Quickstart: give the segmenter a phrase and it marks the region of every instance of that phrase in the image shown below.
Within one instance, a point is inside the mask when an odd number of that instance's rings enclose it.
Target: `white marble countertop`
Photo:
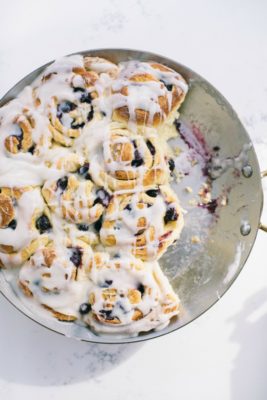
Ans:
[[[144,344],[107,346],[81,343],[53,334],[29,320],[18,312],[4,299],[0,297],[1,326],[0,331],[0,398],[4,400],[49,399],[60,399],[69,400],[81,398],[120,400],[200,399],[211,400],[267,400],[266,368],[267,364],[267,278],[265,254],[267,235],[259,231],[255,246],[247,263],[240,276],[224,297],[209,311],[197,320],[179,331]],[[267,2],[260,0],[223,0],[184,1],[178,0],[98,0],[54,1],[0,0],[1,10],[0,96],[28,72],[58,56],[85,49],[101,47],[123,47],[144,49],[157,52],[175,59],[197,71],[217,87],[233,105],[250,134],[258,155],[262,169],[267,169],[267,56],[266,48],[267,32]],[[267,222],[267,210],[263,216]]]

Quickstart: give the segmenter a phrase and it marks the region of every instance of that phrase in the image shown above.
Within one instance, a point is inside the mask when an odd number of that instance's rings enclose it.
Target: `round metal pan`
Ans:
[[[17,294],[15,287],[9,282],[4,271],[0,271],[0,289],[2,294],[19,310],[33,320],[47,328],[61,334],[81,340],[102,343],[128,343],[147,340],[166,334],[184,326],[195,319],[207,310],[226,292],[238,275],[245,263],[254,244],[260,222],[263,199],[260,170],[255,152],[252,146],[248,153],[248,163],[251,167],[253,172],[252,176],[246,178],[242,173],[234,174],[231,168],[213,182],[213,192],[219,194],[227,191],[228,205],[218,208],[216,219],[206,224],[201,220],[202,216],[195,209],[187,214],[185,228],[182,234],[181,240],[164,255],[160,262],[163,269],[169,278],[175,290],[179,295],[183,308],[181,316],[162,331],[154,331],[134,337],[97,336],[87,328],[74,323],[68,323],[60,322],[45,314],[39,314]],[[220,157],[224,158],[237,156],[242,150],[244,145],[250,143],[250,138],[231,106],[221,94],[208,82],[190,69],[170,59],[148,52],[124,49],[100,49],[80,52],[76,54],[98,56],[103,57],[117,63],[131,59],[138,59],[144,61],[154,61],[165,64],[182,74],[186,79],[190,87],[187,97],[180,110],[180,121],[188,127],[194,127],[200,130],[209,148],[216,146],[220,147]],[[46,64],[29,74],[12,88],[0,101],[0,107],[17,95],[25,86],[30,84],[50,64]],[[193,246],[191,240],[192,234],[197,235],[201,238],[200,244]],[[180,195],[178,185],[174,190]]]

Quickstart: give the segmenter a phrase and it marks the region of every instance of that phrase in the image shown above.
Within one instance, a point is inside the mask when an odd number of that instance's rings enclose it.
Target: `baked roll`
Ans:
[[[184,224],[183,219],[183,213],[176,196],[169,186],[151,187],[144,191],[133,194],[114,195],[109,205],[103,216],[102,226],[100,232],[100,237],[101,241],[105,246],[109,246],[117,248],[122,248],[129,251],[137,257],[143,260],[154,260],[159,258],[175,240],[179,238],[182,229]]]
[[[157,139],[153,134],[146,137],[134,134],[126,129],[115,128],[110,130],[105,139],[96,146],[88,149],[90,167],[89,171],[92,178],[97,184],[106,187],[114,191],[129,189],[133,189],[139,186],[149,186],[157,184],[164,184],[168,182],[170,172],[167,159]]]
[[[26,260],[43,244],[47,243],[49,234],[52,229],[52,225],[49,214],[44,202],[39,188],[29,187],[23,188],[0,188],[0,260],[1,266],[7,267],[12,265],[15,266],[20,265]]]
[[[92,104],[92,99],[88,92],[83,100],[82,96],[74,102],[66,100],[62,102],[58,102],[57,98],[53,98],[52,103],[52,110],[50,117],[50,125],[49,127],[53,136],[54,141],[62,145],[67,146],[71,146],[74,139],[80,136],[82,128],[89,122],[93,119],[94,112]]]
[[[9,113],[3,114],[3,118],[0,117],[1,121],[1,134],[0,145],[4,150],[5,156],[22,159],[31,162],[34,155],[34,159],[43,155],[51,146],[51,135],[48,127],[46,118],[38,113],[30,106],[23,107],[17,100],[11,102],[6,106],[6,110],[9,110]]]
[[[79,315],[79,306],[86,297],[88,289],[88,279],[83,273],[83,269],[90,261],[92,256],[92,252],[90,247],[81,242],[74,245],[69,244],[68,248],[62,243],[55,243],[51,242],[46,246],[40,247],[22,267],[19,274],[19,285],[26,296],[34,298],[38,303],[51,312],[54,317],[61,321],[75,321]]]
[[[97,73],[92,71],[87,71],[84,67],[82,57],[73,57],[67,62],[56,62],[50,66],[37,83],[34,89],[34,96],[37,109],[42,113],[48,116],[50,121],[49,128],[56,143],[65,146],[71,146],[75,138],[80,136],[84,127],[94,118],[94,111],[92,101],[97,95],[94,85],[99,77]]]
[[[60,321],[82,320],[97,333],[107,332],[133,335],[153,329],[162,329],[179,311],[179,300],[156,262],[172,243],[179,238],[183,225],[183,214],[177,198],[170,186],[175,166],[167,141],[177,134],[172,123],[187,91],[187,83],[178,73],[163,65],[153,62],[131,61],[119,64],[97,57],[74,55],[56,61],[47,67],[39,77],[13,100],[0,109],[0,267],[19,266],[19,284],[25,295],[44,308]]]
[[[184,100],[188,87],[183,77],[175,71],[159,63],[151,62],[130,61],[121,64],[121,69],[117,78],[112,84],[113,95],[111,103],[113,108],[113,120],[135,124],[139,126],[152,126],[156,127],[167,119],[174,117],[175,113]]]
[[[85,165],[78,170],[82,176],[81,180],[74,174],[67,175],[55,181],[47,181],[42,188],[42,194],[51,211],[61,218],[74,223],[80,224],[82,223],[91,224],[97,221],[101,216],[110,199],[110,195],[102,188],[97,188],[92,181],[88,178],[84,172],[86,165]]]
[[[49,117],[50,121],[49,128],[52,134],[54,141],[64,146],[71,146],[76,138],[80,136],[83,130],[94,117],[95,112],[93,104],[93,100],[107,91],[110,86],[110,81],[111,77],[115,76],[118,69],[116,65],[104,59],[96,57],[89,57],[73,56],[54,63],[49,67],[36,86],[34,91],[35,103],[39,110],[44,110]]]
[[[147,331],[156,328],[162,328],[167,325],[172,317],[178,315],[179,309],[179,300],[177,296],[173,291],[167,279],[164,275],[159,267],[157,262],[151,263],[145,263],[130,256],[121,256],[114,258],[109,258],[108,254],[95,253],[91,264],[89,267],[89,276],[91,283],[88,299],[88,305],[84,313],[84,321],[95,331],[99,333],[116,333],[136,335],[141,332]]]

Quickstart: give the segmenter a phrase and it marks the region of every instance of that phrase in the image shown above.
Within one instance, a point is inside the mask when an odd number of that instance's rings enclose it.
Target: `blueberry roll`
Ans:
[[[109,333],[138,335],[138,333],[157,328],[162,328],[168,324],[171,318],[177,315],[179,311],[179,300],[173,291],[167,279],[164,275],[156,262],[152,263],[145,263],[130,256],[116,256],[116,258],[111,258],[95,253],[94,258],[90,266],[89,277],[92,285],[89,291],[88,304],[86,308],[82,309],[85,322],[95,331],[99,333]]]
[[[79,169],[77,174],[72,174],[66,175],[56,181],[47,181],[42,188],[42,193],[51,211],[64,220],[78,224],[91,224],[99,220],[105,208],[109,203],[111,195],[102,188],[97,187],[87,176],[82,174],[84,166]],[[81,178],[79,175],[80,171]]]
[[[0,261],[2,266],[16,266],[21,264],[26,260],[37,250],[40,245],[47,243],[49,235],[52,231],[52,225],[49,212],[44,202],[39,188],[27,187],[23,188],[0,188]]]
[[[146,260],[154,260],[159,258],[175,240],[179,238],[183,225],[183,214],[177,198],[173,191],[167,186],[151,187],[144,191],[133,194],[125,194],[114,196],[103,216],[102,227],[100,231],[101,242],[105,245],[117,248],[123,248],[128,250],[137,257]]]
[[[89,150],[90,173],[94,181],[98,184],[114,191],[134,189],[141,186],[148,186],[167,183],[169,178],[169,171],[167,159],[156,137],[151,135],[147,137],[134,134],[126,129],[122,129],[117,128],[111,130],[101,143]]]
[[[112,97],[113,119],[114,120],[126,123],[136,124],[141,128],[144,126],[151,126],[155,127],[167,120],[172,118],[183,101],[187,92],[188,88],[187,84],[182,76],[175,71],[161,64],[153,62],[142,62],[134,60],[120,64],[120,71],[118,76],[114,81],[112,85],[113,93]]]
[[[83,267],[89,263],[91,258],[91,248],[80,241],[66,246],[62,243],[57,243],[51,242],[46,246],[41,246],[22,267],[19,274],[19,285],[25,295],[30,298],[49,311],[56,318],[61,321],[75,321],[79,315],[79,307],[81,303],[86,297],[88,290],[88,279],[83,273]]]

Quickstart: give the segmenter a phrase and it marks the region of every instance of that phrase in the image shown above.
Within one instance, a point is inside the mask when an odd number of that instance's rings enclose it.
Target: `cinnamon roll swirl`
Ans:
[[[47,243],[49,234],[52,230],[52,226],[49,213],[44,202],[39,188],[29,187],[23,188],[0,188],[0,261],[1,265],[7,267],[11,265],[15,266],[20,265],[26,260],[43,244]]]
[[[67,322],[81,320],[98,333],[114,333],[134,335],[153,329],[163,329],[179,312],[179,300],[160,268],[157,261],[172,243],[179,238],[183,225],[183,214],[179,201],[169,185],[174,178],[175,161],[169,157],[172,153],[166,141],[177,134],[172,122],[185,97],[188,87],[181,74],[159,63],[134,60],[117,64],[99,57],[73,55],[56,61],[47,67],[39,77],[13,100],[0,109],[0,268],[18,267],[19,284],[24,294],[60,321]]]
[[[42,194],[51,211],[61,218],[65,219],[65,220],[79,224],[84,223],[91,224],[97,221],[101,216],[110,199],[110,194],[103,189],[97,188],[90,179],[80,179],[73,174],[69,174],[55,181],[47,181],[42,188]],[[82,172],[84,167],[80,167],[79,171]]]
[[[109,258],[108,254],[95,253],[92,261],[89,267],[89,275],[92,285],[89,292],[88,303],[84,315],[84,321],[95,331],[101,333],[125,333],[133,335],[156,328],[162,328],[167,325],[172,317],[176,316],[179,312],[179,300],[173,291],[167,279],[163,274],[156,262],[148,264],[129,256],[121,256],[114,258]]]
[[[75,321],[79,315],[79,306],[85,297],[88,289],[86,284],[88,279],[82,272],[85,265],[87,265],[91,258],[91,249],[82,242],[66,247],[62,244],[61,245],[51,242],[46,246],[40,247],[23,266],[20,271],[19,278],[19,284],[25,295],[34,299],[45,308],[51,312],[54,317],[61,321]]]
[[[1,139],[6,155],[10,157],[18,157],[30,160],[33,155],[36,158],[42,156],[51,146],[51,135],[46,124],[46,119],[35,111],[25,106],[21,111],[18,107],[11,108],[11,117],[2,120],[1,127]],[[16,108],[18,109],[16,113]]]
[[[151,135],[145,137],[131,133],[128,129],[111,129],[105,140],[96,147],[89,151],[90,173],[94,181],[101,186],[107,187],[113,191],[129,189],[133,189],[139,186],[148,186],[167,183],[169,178],[169,168],[167,158],[164,154],[158,141],[155,136]]]
[[[177,198],[173,191],[168,186],[150,187],[145,191],[133,194],[125,194],[114,196],[103,216],[102,225],[100,232],[100,238],[103,245],[119,248],[129,249],[135,256],[144,260],[154,260],[159,258],[175,240],[179,238],[183,225],[183,214]]]
[[[131,62],[121,63],[121,68],[118,77],[112,84],[113,95],[112,97],[113,119],[122,122],[130,122],[135,123],[139,126],[156,126],[175,115],[175,113],[184,100],[188,87],[185,81],[181,75],[175,71],[159,63],[151,62],[129,61]]]

